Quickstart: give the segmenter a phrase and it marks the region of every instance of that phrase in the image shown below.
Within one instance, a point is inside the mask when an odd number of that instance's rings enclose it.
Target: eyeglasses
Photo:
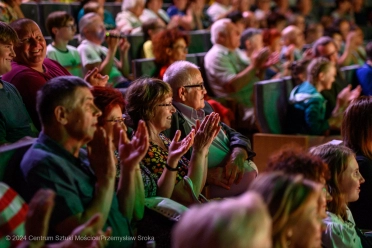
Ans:
[[[70,25],[62,26],[65,27],[70,28],[72,30],[76,30],[77,27],[76,24],[74,24]]]
[[[172,103],[167,103],[163,104],[158,104],[157,106],[163,107],[167,107],[169,110],[169,108],[173,108],[173,107]]]
[[[182,46],[174,46],[173,49],[181,49],[183,52],[188,53],[188,47]]]
[[[110,122],[114,124],[116,123],[119,124],[125,124],[125,118],[119,118],[111,120],[106,120],[106,122]]]
[[[182,86],[186,88],[191,88],[198,87],[202,90],[206,89],[205,88],[204,84],[203,83],[199,84],[191,85]]]

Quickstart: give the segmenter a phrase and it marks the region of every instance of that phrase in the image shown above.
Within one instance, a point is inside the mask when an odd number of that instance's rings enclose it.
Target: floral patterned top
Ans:
[[[164,151],[161,147],[150,141],[150,145],[147,153],[142,161],[143,165],[151,172],[151,177],[157,181],[161,175],[167,162],[168,155],[168,151]],[[177,167],[178,168],[175,185],[182,180],[184,176],[188,174],[188,168],[189,160],[183,157],[179,161]],[[170,147],[169,146],[171,142],[167,137],[162,134],[159,135],[163,142],[166,147]],[[155,191],[155,195],[148,195],[147,189],[149,185],[145,185],[149,183],[144,180],[145,191],[146,197],[155,196],[156,192]],[[143,170],[142,172],[142,176],[147,175]]]
[[[0,0],[0,21],[7,23],[10,23],[18,19],[18,17],[13,8],[4,2],[1,2]]]

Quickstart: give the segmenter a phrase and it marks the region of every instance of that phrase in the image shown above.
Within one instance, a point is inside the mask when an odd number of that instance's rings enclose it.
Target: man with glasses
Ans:
[[[58,11],[50,13],[46,21],[46,26],[48,31],[52,38],[53,42],[47,46],[47,57],[56,61],[57,61],[73,75],[81,77],[83,76],[81,63],[80,56],[76,48],[72,46],[68,45],[68,42],[74,39],[74,36],[76,32],[76,25],[74,19],[71,15],[64,11]]]
[[[352,82],[347,82],[340,72],[339,69],[340,60],[339,58],[336,44],[333,39],[329,37],[323,36],[316,41],[313,46],[312,51],[314,57],[324,57],[328,59],[336,65],[337,70],[337,74],[334,82],[330,90],[324,90],[320,92],[326,100],[326,118],[330,117],[335,106],[337,101],[342,101],[344,104],[339,105],[342,106],[346,104],[353,99],[358,97],[361,92],[361,87],[357,86],[353,91],[351,87]]]
[[[222,128],[210,147],[208,158],[208,166],[207,183],[211,186],[210,191],[211,197],[223,197],[236,195],[245,191],[251,181],[257,174],[257,169],[253,162],[247,161],[256,155],[251,149],[251,145],[249,139],[221,122]],[[172,140],[177,130],[181,130],[181,138],[185,137],[191,130],[192,126],[195,126],[197,119],[201,120],[213,111],[212,107],[204,100],[204,96],[207,92],[203,84],[203,79],[197,66],[187,61],[176,61],[166,71],[164,75],[164,81],[170,84],[173,92],[173,104],[177,111],[172,116],[172,121],[171,128],[163,133]],[[189,158],[191,154],[191,150],[185,155]]]

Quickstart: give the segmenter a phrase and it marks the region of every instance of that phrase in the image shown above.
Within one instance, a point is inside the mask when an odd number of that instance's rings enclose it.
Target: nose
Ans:
[[[175,107],[172,105],[171,108],[170,112],[171,110],[171,113],[175,113],[176,111]]]
[[[360,176],[360,180],[359,178],[360,184],[361,184],[365,182],[365,180],[362,176],[361,174]]]
[[[13,45],[10,50],[10,55],[12,58],[16,57],[16,53],[14,52]]]
[[[97,117],[101,116],[102,114],[101,110],[95,105],[92,106],[93,110],[93,115]]]

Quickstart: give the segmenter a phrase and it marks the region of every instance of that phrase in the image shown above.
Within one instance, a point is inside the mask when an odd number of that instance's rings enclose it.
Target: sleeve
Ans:
[[[225,84],[231,80],[236,77],[236,72],[234,68],[235,68],[228,56],[223,54],[219,52],[217,52],[214,56],[213,61],[210,61],[211,71],[210,69],[210,74],[220,82],[223,84]]]
[[[362,67],[363,68],[358,69],[357,72],[356,72],[359,83],[361,86],[363,95],[368,95],[368,96],[372,95],[372,71],[371,69]]]
[[[28,165],[32,167],[32,168],[27,175],[26,181],[28,186],[33,194],[37,192],[40,188],[47,188],[53,190],[56,195],[54,200],[55,202],[55,206],[53,210],[51,219],[50,226],[55,226],[69,217],[84,212],[84,207],[81,198],[85,197],[89,197],[89,192],[86,192],[86,195],[83,195],[77,191],[76,185],[71,176],[59,166],[57,161],[49,157],[45,157],[42,159],[36,160],[33,165]]]
[[[93,49],[87,45],[83,44],[79,46],[78,51],[80,55],[82,66],[84,67],[89,64],[99,63],[103,61],[102,60],[97,52]]]
[[[167,13],[170,18],[171,18],[176,15],[178,15],[178,10],[175,6],[171,6],[167,9]]]
[[[325,131],[329,129],[328,119],[325,119],[324,115],[322,116],[324,106],[322,101],[315,99],[310,101],[309,102],[305,110],[305,120],[308,126],[311,135],[320,135],[324,133]]]
[[[326,225],[326,229],[322,234],[322,242],[323,246],[327,248],[340,247],[362,247],[359,245],[357,244],[361,244],[360,239],[355,230],[355,227],[350,227],[345,224],[337,223],[330,221],[326,221],[330,219],[328,217],[324,223]]]

